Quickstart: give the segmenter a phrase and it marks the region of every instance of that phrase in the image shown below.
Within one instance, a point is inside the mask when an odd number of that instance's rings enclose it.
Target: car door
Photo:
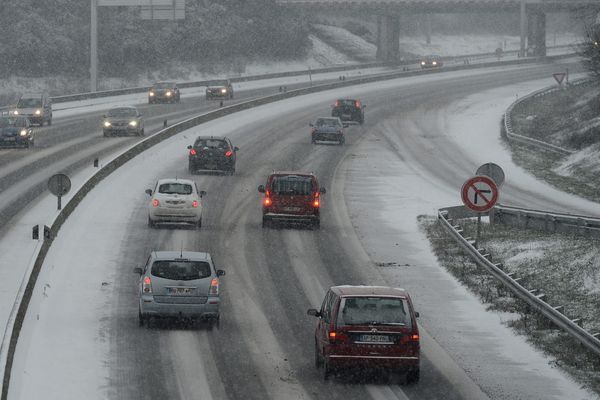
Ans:
[[[331,322],[332,316],[333,306],[337,297],[330,289],[324,299],[320,312],[321,316],[318,323],[316,335],[318,339],[319,346],[321,349],[325,349],[329,343],[329,337],[328,339],[329,330],[329,326]]]

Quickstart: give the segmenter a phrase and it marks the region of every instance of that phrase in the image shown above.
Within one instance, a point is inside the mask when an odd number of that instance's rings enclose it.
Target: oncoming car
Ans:
[[[345,134],[342,122],[339,117],[324,117],[322,118],[318,118],[313,125],[313,123],[309,124],[311,127],[311,143],[315,144],[318,141],[335,141],[342,145],[345,143]]]
[[[103,134],[105,137],[117,135],[131,135],[144,136],[144,122],[142,116],[135,107],[129,106],[127,107],[116,107],[109,110],[103,117],[102,128],[103,126]]]
[[[180,92],[175,82],[156,82],[151,88],[148,93],[148,100],[149,104],[164,102],[172,103],[173,102],[180,103]]]
[[[11,113],[14,116],[23,116],[28,118],[32,124],[37,124],[41,126],[46,122],[50,126],[52,122],[52,104],[48,95],[44,93],[34,94],[25,94],[20,97],[15,108]]]
[[[13,116],[0,116],[0,146],[19,147],[30,147],[34,145],[33,129],[27,117]]]
[[[355,368],[363,370],[366,368],[398,372],[405,376],[407,383],[417,382],[420,377],[420,338],[417,323],[418,313],[414,311],[410,296],[404,289],[378,286],[353,286],[345,285],[331,287],[326,294],[320,310],[310,308],[307,313],[318,318],[315,334],[315,364],[317,368],[323,367],[323,375],[325,379],[338,370]]]
[[[344,122],[354,122],[360,124],[364,124],[364,109],[366,106],[362,104],[360,100],[354,99],[337,99],[332,108],[332,117],[338,117]]]
[[[433,68],[438,68],[443,66],[443,62],[440,56],[436,55],[427,55],[429,56],[422,57],[420,61],[420,64],[422,69]]]
[[[274,171],[267,179],[266,184],[258,187],[259,193],[264,193],[264,197],[262,201],[262,228],[270,226],[272,222],[295,223],[306,223],[315,228],[320,228],[320,217],[321,195],[326,193],[325,188],[319,186],[316,176],[311,173],[300,172]]]
[[[140,274],[139,287],[139,306],[138,317],[140,326],[148,325],[150,318],[164,317],[198,319],[207,320],[212,323],[218,324],[220,317],[219,277],[225,275],[225,271],[217,269],[209,253],[184,251],[152,251],[144,267],[134,269],[136,273]]]
[[[234,99],[234,94],[233,87],[230,81],[228,80],[221,85],[208,86],[205,93],[206,97],[206,100],[219,99]]]
[[[188,169],[191,174],[197,173],[200,170],[223,171],[231,175],[235,174],[237,153],[239,148],[232,145],[231,141],[227,137],[213,136],[201,136],[196,138],[194,144],[187,147],[189,151],[188,160]]]
[[[147,189],[146,192],[150,197],[150,201],[148,207],[148,226],[152,228],[158,223],[178,224],[179,223],[190,224],[198,228],[202,226],[202,209],[201,198],[207,193],[204,191],[199,191],[194,181],[187,179],[172,178],[174,179],[162,179],[157,182],[154,189]]]

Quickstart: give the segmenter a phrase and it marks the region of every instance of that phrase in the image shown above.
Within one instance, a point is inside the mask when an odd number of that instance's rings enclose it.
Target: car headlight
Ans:
[[[425,61],[421,61],[421,65],[425,65],[427,63]]]
[[[433,65],[437,65],[437,61],[433,61],[432,64]]]
[[[136,127],[138,123],[136,122],[138,121],[133,120],[129,122],[129,125],[133,127]]]
[[[26,136],[27,134],[27,130],[23,129],[20,131],[20,136]]]
[[[13,113],[13,115],[19,115],[19,112],[16,110],[14,110]]]
[[[111,126],[111,122],[107,121],[103,121],[105,122],[103,123],[104,127],[109,127]]]
[[[152,97],[156,94],[153,92],[149,92],[149,96]]]
[[[226,88],[222,88],[221,91],[221,93],[225,94],[226,92],[227,94],[227,89]]]
[[[167,97],[170,97],[172,95],[171,91],[167,91],[166,94]]]
[[[42,110],[39,109],[35,110],[35,115],[41,115],[41,111]]]

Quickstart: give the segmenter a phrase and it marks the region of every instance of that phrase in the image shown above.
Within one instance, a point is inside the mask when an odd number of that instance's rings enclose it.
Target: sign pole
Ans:
[[[91,92],[97,92],[97,4],[98,0],[91,0],[91,13],[90,36],[91,41],[90,46],[90,88]]]
[[[61,208],[61,200],[62,196],[58,195],[60,196],[57,196],[57,203],[58,201],[57,208],[59,210],[61,210],[62,206]]]
[[[476,249],[477,248],[480,236],[481,224],[481,214],[478,214],[477,217],[477,225],[475,241],[474,245]]]

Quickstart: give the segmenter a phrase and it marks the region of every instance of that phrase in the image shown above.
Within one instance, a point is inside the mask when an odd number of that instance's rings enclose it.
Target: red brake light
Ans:
[[[268,197],[265,197],[263,200],[263,204],[266,206],[270,206],[272,204],[272,200]]]
[[[225,154],[226,157],[231,157],[233,153],[231,150],[227,150]]]
[[[152,204],[154,207],[158,207],[159,203],[160,202],[156,199],[153,199]]]
[[[419,335],[418,334],[415,334],[411,335],[411,340],[414,341],[419,341],[420,339]]]
[[[320,202],[319,199],[315,199],[313,204],[315,208],[318,208],[320,206]]]
[[[412,333],[414,334],[407,335],[403,335],[401,339],[401,343],[404,344],[406,344],[410,342],[419,342],[420,338],[418,334]]]
[[[210,287],[209,290],[209,295],[218,295],[219,289],[219,282],[217,278],[213,278],[211,281]]]
[[[334,105],[334,107],[339,107],[340,105],[339,99],[338,101],[337,99]]]
[[[143,279],[143,285],[142,287],[143,293],[152,293],[151,284],[151,278],[147,276]]]
[[[361,102],[357,100],[355,103],[356,108],[361,108]]]
[[[198,208],[199,203],[198,202],[197,200],[194,200],[192,204],[193,208]]]
[[[332,343],[342,343],[347,341],[348,340],[348,336],[344,333],[334,332],[336,331],[332,331],[330,332],[329,333],[329,342]]]
[[[196,150],[192,148],[190,151],[190,155],[195,155],[197,154]]]

